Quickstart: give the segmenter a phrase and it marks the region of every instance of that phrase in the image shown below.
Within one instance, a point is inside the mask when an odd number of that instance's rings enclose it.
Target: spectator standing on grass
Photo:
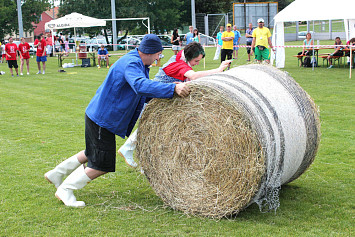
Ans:
[[[40,63],[42,62],[43,69],[42,74],[45,74],[46,64],[47,59],[46,52],[46,42],[44,39],[43,34],[42,34],[38,37],[39,38],[35,40],[34,45],[37,49],[36,56],[37,56],[36,61],[37,61],[38,71],[36,74],[41,74],[41,65]]]
[[[105,79],[86,109],[85,118],[85,135],[86,149],[62,162],[53,169],[45,174],[45,178],[54,185],[57,189],[55,196],[67,206],[76,207],[82,207],[86,204],[82,201],[77,201],[72,191],[83,188],[94,179],[107,173],[115,171],[116,153],[116,147],[115,134],[123,138],[129,135],[142,108],[145,97],[160,98],[172,98],[175,93],[183,98],[191,92],[186,83],[177,84],[156,82],[149,79],[149,67],[154,61],[158,59],[163,50],[161,40],[155,35],[149,34],[145,35],[138,48],[128,53],[118,60],[110,69]],[[66,175],[70,175],[64,181],[62,180]],[[86,166],[82,165],[87,162]]]
[[[52,38],[50,34],[48,34],[45,40],[46,40],[46,51],[47,55],[53,56],[53,52],[52,49],[53,43]]]
[[[238,58],[239,44],[241,38],[241,34],[240,33],[237,29],[237,27],[235,24],[233,27],[234,38],[233,43],[233,59],[237,59]]]
[[[193,41],[193,26],[189,26],[189,32],[185,35],[184,40],[186,40],[186,45],[187,45]]]
[[[29,75],[29,60],[30,56],[29,53],[30,45],[26,42],[24,38],[22,36],[21,41],[21,42],[18,47],[20,55],[21,62],[20,67],[20,75],[23,75],[23,70],[24,62],[26,62],[27,70],[27,75]]]
[[[178,53],[181,49],[180,43],[181,41],[180,42],[180,37],[178,33],[178,29],[176,27],[173,31],[173,33],[171,37],[171,42],[173,45],[172,44],[172,49],[174,53],[174,55],[177,55]]]
[[[8,43],[5,45],[6,59],[12,77],[14,76],[13,73],[13,69],[12,69],[14,66],[17,76],[19,76],[18,73],[17,55],[17,53],[18,49],[16,44],[14,42],[13,44],[13,39],[11,36],[9,39],[9,43]]]
[[[65,46],[65,55],[68,56],[69,54],[69,48],[70,50],[69,45],[69,40],[67,37],[64,42]]]
[[[6,46],[5,41],[2,41],[1,48],[2,58],[1,62],[4,63],[6,62],[6,57],[5,44]]]
[[[268,48],[270,46],[274,51],[272,44],[271,38],[271,34],[270,30],[266,27],[264,27],[264,21],[261,17],[257,20],[258,24],[258,27],[254,29],[252,34],[253,38],[252,44],[252,48],[255,48],[255,56],[256,60],[260,63],[264,59],[266,63],[270,63],[270,52]]]
[[[64,42],[61,37],[62,36],[58,36],[57,38],[58,44],[59,42],[60,47],[59,51],[62,52],[64,52],[64,48],[65,46]]]
[[[342,57],[344,55],[343,48],[343,47],[339,45],[342,45],[342,41],[341,41],[340,37],[336,37],[335,40],[334,47],[335,51],[328,56],[327,58],[329,62],[330,67],[329,65],[328,69],[330,69],[334,67],[332,64],[332,57],[334,56],[338,57],[336,56]]]
[[[98,69],[102,68],[100,67],[101,63],[101,60],[105,60],[106,61],[106,65],[108,69],[109,67],[109,54],[108,50],[103,46],[105,45],[101,45],[100,50],[99,48],[97,55],[98,53]]]
[[[2,57],[2,42],[0,42],[0,54]],[[2,59],[0,57],[0,63],[2,63]]]
[[[221,50],[223,43],[222,39],[222,35],[224,28],[223,26],[220,26],[220,32],[217,33],[216,40],[216,47],[217,45],[215,55],[213,60],[218,60],[221,52]]]
[[[200,43],[201,42],[200,35],[197,28],[195,28],[193,32],[193,41],[196,42]]]
[[[246,35],[245,33],[246,39],[246,44],[247,46],[251,46],[252,44],[253,38],[252,34],[254,29],[253,28],[252,23],[249,23],[249,27],[246,31]],[[253,50],[251,47],[248,47],[246,48],[248,56],[248,60],[246,61],[250,61],[250,57],[252,56],[254,48]]]
[[[225,61],[226,57],[227,57],[228,60],[232,59],[233,47],[234,34],[231,30],[231,24],[228,23],[226,28],[228,29],[222,34],[222,39],[223,43],[221,53],[221,62]]]
[[[64,41],[65,43],[66,37],[61,33],[60,32],[60,37],[63,43],[62,45],[63,49],[64,52],[65,50],[65,46]]]

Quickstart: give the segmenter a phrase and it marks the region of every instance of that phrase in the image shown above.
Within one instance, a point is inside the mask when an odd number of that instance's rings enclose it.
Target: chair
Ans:
[[[106,57],[102,58],[100,60],[100,66],[106,66]]]

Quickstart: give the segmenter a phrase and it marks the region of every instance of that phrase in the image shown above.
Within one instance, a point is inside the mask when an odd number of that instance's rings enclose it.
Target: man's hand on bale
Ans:
[[[181,97],[185,97],[188,96],[190,92],[190,88],[188,87],[187,83],[178,83],[180,84],[176,84],[174,92]]]

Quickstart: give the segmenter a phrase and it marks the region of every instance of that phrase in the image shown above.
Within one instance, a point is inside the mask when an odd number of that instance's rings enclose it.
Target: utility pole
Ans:
[[[17,5],[18,17],[19,33],[19,38],[21,39],[23,36],[23,28],[22,13],[21,4],[21,0],[17,0]]]
[[[116,51],[117,49],[117,33],[116,24],[116,20],[114,20],[112,21],[112,25],[113,43],[112,41],[113,45],[113,50]],[[111,0],[111,7],[112,19],[116,19],[115,4],[115,0]]]
[[[191,11],[192,21],[192,25],[195,30],[196,27],[196,22],[195,7],[195,0],[191,0]]]

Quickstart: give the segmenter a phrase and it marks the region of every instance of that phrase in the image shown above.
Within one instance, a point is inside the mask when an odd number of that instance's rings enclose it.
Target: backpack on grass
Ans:
[[[308,55],[307,57],[305,57],[303,64],[304,67],[312,67],[311,63],[311,59]]]

